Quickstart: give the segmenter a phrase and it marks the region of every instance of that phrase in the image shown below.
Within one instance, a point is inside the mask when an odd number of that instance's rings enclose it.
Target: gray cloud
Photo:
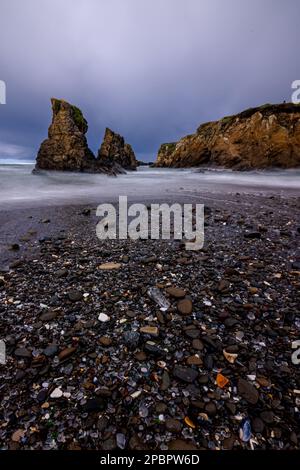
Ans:
[[[300,35],[298,26],[300,9],[298,0],[65,0],[1,0],[0,13],[0,79],[5,81],[7,86],[7,105],[0,105],[0,157],[5,156],[3,148],[16,149],[16,158],[34,158],[40,142],[46,136],[51,114],[49,98],[53,96],[64,98],[81,107],[90,124],[88,137],[91,148],[96,151],[100,144],[106,125],[123,134],[132,145],[140,158],[154,159],[160,143],[175,140],[192,131],[202,122],[237,112],[247,107],[269,102],[279,102],[290,99],[292,81],[300,78],[299,61],[297,51]]]

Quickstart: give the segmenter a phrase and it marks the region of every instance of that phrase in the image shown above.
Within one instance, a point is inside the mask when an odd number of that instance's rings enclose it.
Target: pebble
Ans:
[[[145,326],[140,328],[140,332],[143,334],[147,334],[151,336],[158,337],[159,335],[159,331],[157,327],[149,326]]]
[[[76,290],[72,290],[68,292],[68,297],[70,301],[75,302],[82,300],[83,296],[82,292]]]
[[[32,352],[27,349],[23,347],[21,347],[16,349],[15,349],[14,353],[16,357],[23,358],[28,358],[28,359],[32,357]]]
[[[123,334],[123,340],[126,346],[131,349],[135,349],[138,347],[140,340],[140,335],[138,332],[134,331],[125,331]]]
[[[62,361],[68,358],[75,353],[76,349],[75,347],[69,347],[64,349],[59,353],[58,357],[60,361]]]
[[[189,356],[186,361],[188,365],[202,365],[203,363],[202,359],[199,356],[195,355],[193,356]]]
[[[256,433],[260,433],[260,435],[263,431],[265,426],[261,418],[255,417],[252,421],[252,425],[253,431]]]
[[[176,287],[170,287],[166,289],[166,293],[172,297],[179,299],[183,298],[186,296],[186,292],[184,289]]]
[[[58,351],[58,347],[57,344],[53,343],[49,345],[43,350],[43,354],[47,356],[48,357],[52,357],[56,355]]]
[[[63,395],[63,393],[61,389],[59,388],[55,388],[50,395],[50,398],[54,399],[59,398],[61,398]]]
[[[185,367],[177,365],[176,365],[173,370],[173,375],[180,380],[185,382],[190,383],[194,382],[198,376],[198,372],[196,370],[189,367]]]
[[[167,418],[165,421],[165,426],[167,431],[174,433],[180,433],[182,429],[182,423],[176,419],[171,418]]]
[[[112,339],[110,337],[106,336],[101,336],[99,340],[100,344],[103,346],[107,347],[111,346],[112,342]]]
[[[197,350],[201,351],[204,349],[204,345],[203,342],[199,339],[193,339],[192,343],[192,347]]]
[[[105,400],[101,397],[95,397],[97,398],[92,398],[88,400],[84,406],[84,410],[87,412],[102,411],[106,409],[106,404]]]
[[[193,305],[191,300],[187,298],[180,300],[177,305],[178,311],[183,315],[189,315],[192,313],[193,309]]]
[[[245,380],[241,378],[238,381],[238,392],[241,396],[244,399],[249,403],[254,405],[258,402],[259,396],[259,394],[257,390],[252,384]]]
[[[100,313],[98,317],[98,320],[101,322],[107,322],[111,319],[110,318],[107,314],[103,313]]]
[[[111,262],[107,262],[109,263],[104,263],[100,265],[99,264],[99,269],[102,270],[118,270],[120,269],[122,265],[119,263]]]

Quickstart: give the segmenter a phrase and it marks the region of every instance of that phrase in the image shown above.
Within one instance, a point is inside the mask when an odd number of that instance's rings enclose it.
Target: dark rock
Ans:
[[[161,390],[165,391],[166,390],[170,387],[170,377],[168,372],[166,371],[164,371],[162,375],[162,381],[160,386]]]
[[[201,351],[204,349],[204,345],[203,342],[199,339],[193,339],[192,343],[192,347],[197,350]]]
[[[259,398],[259,394],[257,390],[252,384],[245,380],[241,378],[238,381],[238,392],[244,400],[245,399],[248,403],[253,404],[253,405],[257,403]]]
[[[262,235],[261,234],[260,232],[248,232],[244,233],[244,238],[249,239],[260,239]]]
[[[95,397],[97,398],[92,398],[88,400],[86,404],[84,405],[84,409],[86,412],[103,411],[106,409],[106,402],[103,398],[99,397]]]
[[[138,332],[134,331],[125,331],[123,334],[123,340],[125,345],[130,349],[135,349],[138,347],[140,339],[140,335]]]
[[[257,417],[252,420],[252,427],[254,432],[257,433],[262,433],[264,429],[264,424],[262,420],[259,418]]]
[[[32,352],[27,349],[23,347],[19,347],[21,348],[17,348],[14,352],[15,356],[21,358],[31,358],[32,356]]]
[[[58,347],[57,344],[53,343],[49,345],[43,350],[43,354],[47,356],[48,357],[52,357],[56,355],[58,351]]]
[[[196,380],[198,376],[198,372],[196,370],[189,367],[185,367],[177,365],[173,368],[173,373],[174,377],[178,378],[178,379],[188,383],[192,383]]]
[[[268,424],[272,424],[274,421],[274,413],[272,411],[266,410],[267,411],[263,411],[260,413],[260,417],[264,422],[264,423]]]
[[[44,322],[50,321],[56,318],[58,314],[58,313],[54,311],[50,311],[45,313],[44,313],[38,318],[42,321],[46,321]]]
[[[75,302],[82,300],[83,296],[82,292],[74,290],[72,290],[68,292],[68,297],[70,301]]]

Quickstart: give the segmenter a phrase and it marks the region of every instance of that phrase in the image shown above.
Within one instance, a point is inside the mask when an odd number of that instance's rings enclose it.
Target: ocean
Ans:
[[[120,195],[128,195],[128,200],[141,202],[161,199],[159,200],[173,201],[185,199],[206,193],[218,195],[234,193],[253,194],[274,194],[283,196],[286,194],[300,196],[300,169],[239,172],[219,169],[215,170],[183,169],[165,169],[141,167],[136,171],[114,177],[98,174],[59,172],[46,172],[42,174],[32,174],[33,164],[0,164],[0,208],[45,206],[61,204],[100,203],[117,201]]]

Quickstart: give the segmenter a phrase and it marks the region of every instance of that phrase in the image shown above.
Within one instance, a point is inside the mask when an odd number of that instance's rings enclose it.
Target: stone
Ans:
[[[21,348],[17,348],[14,352],[15,356],[19,358],[24,358],[29,359],[33,356],[32,355],[31,351],[30,351],[24,347],[19,347]]]
[[[123,334],[123,340],[126,346],[130,349],[135,349],[138,347],[140,339],[140,335],[138,332],[134,331],[125,331]]]
[[[261,418],[255,417],[252,421],[252,428],[255,433],[260,433],[260,435],[263,431],[265,426]]]
[[[104,323],[109,321],[110,319],[110,318],[107,314],[103,313],[100,313],[98,317],[98,319],[99,321]]]
[[[140,333],[145,334],[156,337],[160,336],[159,335],[159,331],[157,327],[150,326],[140,327]]]
[[[141,361],[141,362],[146,360],[147,356],[144,351],[139,351],[135,353],[134,357],[139,361]]]
[[[120,263],[110,262],[106,263],[104,263],[100,265],[99,264],[99,269],[102,270],[116,270],[120,269],[121,265]]]
[[[202,360],[199,356],[195,355],[191,356],[189,356],[186,361],[188,365],[198,365],[198,366],[202,365],[203,361]]]
[[[88,412],[104,411],[106,408],[106,401],[101,397],[95,397],[97,398],[92,398],[88,400],[84,406],[85,411]]]
[[[83,296],[82,292],[76,290],[72,290],[68,292],[68,297],[70,301],[75,302],[82,300]]]
[[[260,239],[261,237],[261,233],[259,232],[245,232],[244,234],[244,238],[249,239]]]
[[[176,419],[171,418],[167,418],[165,421],[165,426],[167,431],[174,433],[180,433],[182,429],[182,423]]]
[[[68,358],[75,353],[76,349],[75,347],[69,347],[64,349],[59,353],[58,357],[60,361],[62,361]]]
[[[25,435],[25,430],[19,429],[13,433],[11,438],[13,442],[20,442],[20,441]]]
[[[199,339],[193,339],[192,343],[192,347],[197,350],[201,351],[204,349],[204,345],[203,342]]]
[[[162,375],[162,379],[161,383],[160,388],[162,391],[166,391],[170,386],[170,382],[171,384],[169,373],[165,370],[164,370]]]
[[[262,411],[260,414],[260,418],[262,419],[264,423],[268,424],[272,424],[274,421],[274,415],[273,411],[265,410],[267,411]]]
[[[59,312],[52,311],[48,311],[50,312],[46,312],[41,315],[40,314],[39,320],[47,322],[53,320],[57,317],[58,313]]]
[[[50,344],[43,350],[43,354],[47,356],[48,357],[52,357],[56,355],[58,351],[58,347],[57,344],[53,343],[51,344]]]
[[[193,307],[192,302],[190,299],[186,298],[181,300],[180,300],[177,305],[177,308],[180,314],[181,313],[183,315],[189,315],[192,313]]]
[[[166,289],[166,293],[172,297],[176,298],[178,299],[183,298],[186,296],[186,292],[184,289],[176,287],[170,287]]]
[[[129,144],[125,142],[124,138],[120,135],[114,132],[110,129],[106,127],[104,138],[100,148],[98,152],[98,160],[105,163],[110,162],[116,163],[127,170],[136,170],[138,163],[132,148]]]
[[[173,370],[173,375],[178,379],[184,382],[190,383],[194,382],[197,378],[198,377],[198,373],[196,370],[189,367],[185,367],[177,365],[176,365]]]
[[[156,356],[161,356],[165,355],[165,353],[161,347],[152,341],[147,341],[144,346],[144,350],[147,352]]]
[[[241,396],[244,399],[249,403],[254,405],[257,403],[259,398],[259,394],[256,388],[249,382],[245,380],[246,379],[239,378],[238,383],[238,392]]]
[[[101,336],[99,340],[99,341],[102,346],[109,347],[112,343],[112,339],[106,336]]]
[[[208,415],[208,416],[212,417],[216,415],[217,413],[217,408],[214,402],[208,402],[205,407],[205,411]]]
[[[50,398],[54,399],[61,398],[63,395],[63,391],[58,387],[54,389],[50,395]]]

